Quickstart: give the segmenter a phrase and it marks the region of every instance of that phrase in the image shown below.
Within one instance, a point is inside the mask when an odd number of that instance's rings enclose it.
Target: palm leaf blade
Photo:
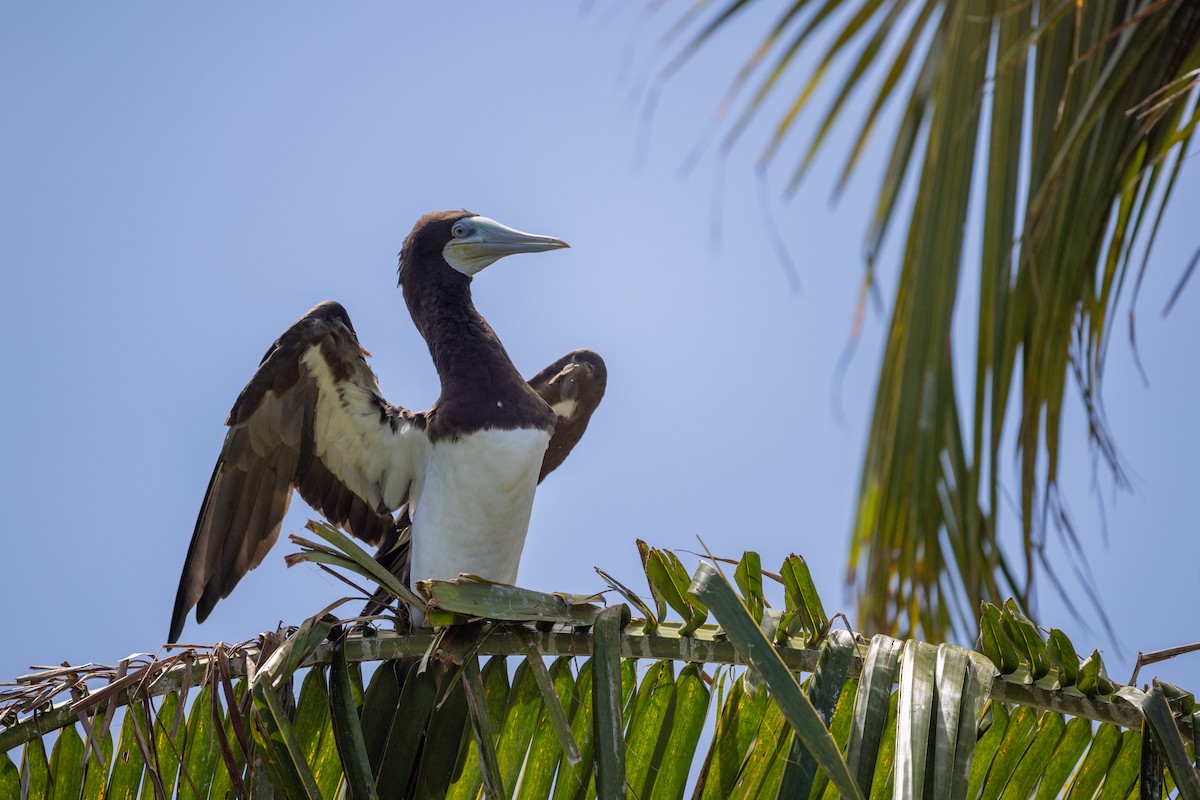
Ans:
[[[745,659],[767,683],[789,723],[844,795],[851,797],[862,797],[835,743],[811,702],[804,696],[794,678],[763,636],[726,580],[709,565],[702,562],[688,591],[699,596],[714,613]]]

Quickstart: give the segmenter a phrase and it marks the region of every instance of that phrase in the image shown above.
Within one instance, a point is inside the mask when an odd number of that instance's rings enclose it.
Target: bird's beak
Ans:
[[[442,251],[446,261],[460,271],[470,275],[479,271],[501,258],[512,254],[538,252],[570,247],[565,241],[551,236],[526,233],[506,226],[489,218],[477,216],[469,218],[471,230],[467,236],[451,239]]]

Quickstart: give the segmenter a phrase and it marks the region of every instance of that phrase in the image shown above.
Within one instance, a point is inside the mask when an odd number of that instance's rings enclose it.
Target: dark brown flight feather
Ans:
[[[304,500],[331,522],[370,544],[379,544],[394,526],[393,509],[368,504],[366,486],[350,487],[315,452],[313,423],[321,397],[317,381],[300,359],[307,350],[317,345],[331,373],[341,381],[365,389],[379,415],[373,423],[395,432],[402,424],[422,428],[424,416],[388,404],[378,395],[376,382],[344,308],[336,302],[325,302],[312,309],[289,328],[265,355],[255,375],[239,396],[225,423],[230,427],[209,484],[185,562],[174,608],[169,641],[176,641],[190,608],[197,605],[197,621],[204,621],[218,600],[226,597],[245,574],[259,564],[276,541],[295,486]]]

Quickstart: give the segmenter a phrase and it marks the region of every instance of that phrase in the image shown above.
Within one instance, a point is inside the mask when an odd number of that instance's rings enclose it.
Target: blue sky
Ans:
[[[748,17],[665,86],[652,121],[645,122],[640,98],[665,59],[657,38],[683,6],[662,9],[657,17],[606,5],[399,4],[346,7],[260,3],[214,10],[159,4],[6,5],[0,12],[0,123],[0,248],[7,322],[1,503],[6,516],[0,606],[9,610],[0,676],[20,675],[30,664],[108,662],[161,645],[196,512],[223,437],[223,417],[268,345],[292,320],[319,301],[336,298],[347,307],[390,401],[423,409],[437,397],[436,375],[395,288],[396,251],[415,219],[427,211],[462,206],[519,228],[566,238],[572,250],[506,259],[475,280],[476,302],[527,375],[576,346],[596,348],[609,363],[609,391],[582,444],[539,491],[519,582],[532,588],[586,593],[603,587],[592,566],[642,586],[634,541],[695,550],[697,535],[720,555],[757,548],[768,566],[794,551],[807,557],[830,610],[850,607],[843,588],[848,532],[885,320],[871,314],[849,373],[838,385],[835,367],[849,334],[862,267],[861,242],[882,156],[876,151],[836,206],[828,199],[842,156],[836,144],[792,201],[772,200],[784,242],[795,259],[802,288],[793,290],[769,239],[751,166],[774,117],[765,116],[721,171],[711,152],[687,178],[678,167],[705,130],[729,78],[770,18]],[[1200,204],[1200,162],[1190,161],[1138,305],[1138,345],[1151,385],[1143,386],[1122,331],[1110,347],[1106,408],[1134,479],[1134,491],[1115,497],[1100,472],[1109,537],[1103,544],[1082,415],[1069,408],[1063,482],[1124,651],[1074,621],[1044,583],[1040,617],[1070,632],[1080,650],[1104,645],[1114,678],[1127,678],[1131,654],[1200,639],[1176,610],[1192,607],[1200,554],[1194,510],[1200,429],[1196,419],[1200,294],[1193,285],[1165,321],[1158,313],[1197,245],[1193,215]],[[189,622],[184,641],[243,640],[283,620],[295,624],[343,594],[343,586],[311,567],[285,569],[285,542],[199,627]],[[1155,670],[1194,689],[1197,656]],[[310,512],[296,501],[283,532],[299,532]],[[896,271],[883,267],[881,291],[890,298]]]

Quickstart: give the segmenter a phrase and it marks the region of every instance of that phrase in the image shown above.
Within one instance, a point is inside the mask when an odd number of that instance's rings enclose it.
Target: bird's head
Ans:
[[[400,284],[405,283],[407,274],[423,265],[451,270],[469,278],[504,256],[519,253],[537,252],[569,247],[567,243],[555,237],[527,233],[510,228],[494,220],[465,211],[460,210],[427,214],[418,220],[402,247],[400,255],[399,272]]]

